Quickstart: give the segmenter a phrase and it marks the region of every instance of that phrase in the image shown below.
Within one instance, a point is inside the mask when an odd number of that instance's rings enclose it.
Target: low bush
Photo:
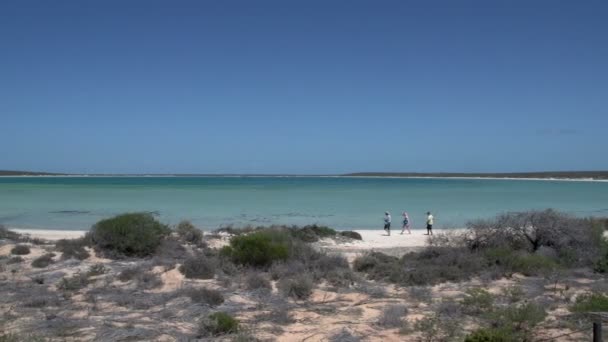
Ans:
[[[217,260],[212,259],[202,254],[198,254],[194,256],[187,258],[184,262],[179,268],[179,270],[186,278],[193,279],[210,279],[214,278],[218,266],[217,264]]]
[[[92,277],[100,275],[102,275],[108,272],[108,269],[102,264],[98,263],[90,266],[88,271],[87,274],[88,277]]]
[[[18,255],[25,255],[30,254],[30,247],[26,245],[15,245],[11,250],[11,254]]]
[[[181,221],[176,227],[176,231],[179,237],[184,241],[192,244],[199,245],[202,241],[203,235],[202,231],[195,227],[191,222],[187,221]]]
[[[477,288],[467,289],[465,295],[462,301],[463,311],[469,314],[476,315],[487,311],[491,309],[493,305],[494,301],[494,296],[490,293],[484,289]]]
[[[119,273],[117,278],[121,281],[125,282],[133,280],[137,283],[137,288],[144,289],[152,289],[160,287],[163,283],[161,278],[159,274],[149,272],[145,266],[141,265],[140,266],[136,266],[125,269]]]
[[[608,295],[600,293],[594,293],[588,294],[581,295],[576,298],[576,302],[570,307],[570,311],[578,313],[593,312],[608,312]]]
[[[482,328],[473,332],[465,337],[465,342],[518,342],[520,337],[520,336],[512,334],[514,333],[507,329],[487,328]]]
[[[313,281],[311,277],[305,274],[301,274],[288,278],[284,278],[280,279],[277,285],[280,291],[284,296],[302,300],[307,299],[312,293],[313,285]]]
[[[358,233],[353,231],[341,231],[340,234],[341,236],[346,237],[352,239],[358,240],[362,240],[362,236]]]
[[[20,240],[21,236],[21,235],[6,228],[5,226],[1,225],[0,226],[0,239],[4,239],[9,240],[16,241]]]
[[[62,253],[62,259],[66,260],[71,258],[79,260],[84,260],[90,257],[90,253],[84,248],[88,244],[85,238],[79,239],[64,239],[56,241],[56,249]]]
[[[348,330],[344,327],[340,332],[336,333],[329,337],[329,342],[359,342],[363,339],[354,335]]]
[[[217,306],[223,303],[224,299],[223,295],[219,291],[205,288],[186,288],[179,290],[179,295],[187,296],[195,303],[204,304],[208,305],[212,307]]]
[[[403,318],[407,315],[408,311],[406,305],[389,305],[383,310],[378,320],[377,324],[382,327],[387,328],[395,328],[403,326],[404,324]]]
[[[58,290],[69,291],[77,291],[88,286],[89,280],[86,274],[77,273],[70,277],[63,277],[57,286]]]
[[[526,341],[530,340],[534,327],[540,323],[546,318],[547,314],[544,307],[533,302],[529,302],[521,305],[515,304],[495,309],[487,313],[486,318],[489,322],[491,327],[508,336],[513,336],[514,340],[521,341]]]
[[[219,336],[232,333],[237,333],[239,329],[239,322],[229,314],[224,312],[218,312],[211,314],[201,320],[199,324],[199,337],[208,337]]]
[[[249,290],[272,290],[272,286],[269,280],[260,273],[253,271],[255,272],[251,272],[246,276],[245,281],[246,288]]]
[[[152,215],[143,213],[130,213],[116,216],[112,218],[102,220],[96,223],[92,228],[90,234],[91,240],[95,247],[107,256],[114,258],[124,256],[144,257],[153,254],[163,239],[170,233],[170,229],[165,225],[157,221]]]
[[[222,254],[231,258],[235,263],[248,265],[258,267],[266,267],[271,265],[275,261],[285,260],[289,258],[290,254],[291,240],[289,234],[284,231],[278,230],[262,230],[247,234],[233,237],[230,241],[230,246],[227,246],[222,249]]]
[[[328,227],[315,225],[308,225],[300,228],[296,227],[290,228],[290,231],[293,236],[298,239],[305,242],[316,242],[321,238],[334,237],[337,233],[335,230]]]
[[[290,260],[283,262],[274,262],[269,269],[269,273],[272,280],[278,280],[285,277],[290,277],[298,274],[302,274],[308,272],[307,266],[300,261],[296,260]]]
[[[56,255],[53,253],[47,253],[37,258],[32,261],[31,266],[35,268],[45,268],[47,267],[54,262],[53,257]]]

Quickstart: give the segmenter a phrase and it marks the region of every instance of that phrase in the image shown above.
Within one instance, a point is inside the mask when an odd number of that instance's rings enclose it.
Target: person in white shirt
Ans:
[[[427,212],[427,217],[426,221],[427,227],[427,234],[424,235],[433,235],[432,233],[432,229],[434,222],[434,218],[431,212]]]
[[[385,212],[384,223],[384,230],[387,231],[387,232],[390,237],[391,216],[390,214],[387,210],[387,212]]]

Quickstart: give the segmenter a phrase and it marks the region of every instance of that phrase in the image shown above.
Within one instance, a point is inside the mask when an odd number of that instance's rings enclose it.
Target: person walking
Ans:
[[[426,221],[427,229],[427,234],[424,235],[433,235],[432,230],[432,229],[434,222],[434,218],[431,212],[427,212],[427,217]]]
[[[401,233],[402,236],[404,232],[407,228],[408,234],[411,234],[410,225],[410,221],[409,216],[407,212],[403,212],[403,225]]]
[[[385,213],[384,222],[384,230],[387,231],[388,235],[390,236],[391,217],[390,213],[387,210]]]

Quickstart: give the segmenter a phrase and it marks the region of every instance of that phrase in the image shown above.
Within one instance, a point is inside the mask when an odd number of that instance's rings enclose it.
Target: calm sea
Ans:
[[[608,182],[543,181],[521,180],[360,178],[316,177],[0,177],[0,224],[11,227],[79,230],[89,228],[95,221],[125,212],[144,211],[154,213],[162,221],[173,224],[183,219],[190,220],[203,229],[214,229],[222,225],[321,224],[340,229],[367,228],[381,228],[384,211],[390,211],[395,225],[399,225],[400,215],[404,210],[409,212],[415,228],[422,228],[426,211],[432,211],[438,228],[462,227],[470,219],[489,217],[501,212],[519,210],[553,208],[582,216],[608,216]]]

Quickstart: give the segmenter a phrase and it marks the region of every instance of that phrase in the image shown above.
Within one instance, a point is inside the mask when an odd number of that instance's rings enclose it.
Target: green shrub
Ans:
[[[14,264],[23,262],[25,260],[22,257],[18,256],[14,256],[7,260],[7,264]]]
[[[471,314],[478,314],[486,311],[492,308],[494,300],[494,296],[490,293],[484,289],[476,288],[468,289],[467,288],[465,296],[462,302],[463,307],[465,312]]]
[[[67,277],[62,278],[60,282],[57,286],[58,290],[69,291],[77,291],[88,286],[89,282],[87,275],[79,273],[75,273],[72,277],[65,278]]]
[[[551,259],[545,256],[536,254],[521,254],[516,256],[513,260],[513,271],[521,273],[527,276],[541,275],[546,274],[557,269],[558,265]]]
[[[351,239],[359,240],[362,240],[362,236],[358,233],[353,231],[342,231],[341,230],[340,235]]]
[[[85,248],[87,245],[87,241],[84,237],[80,239],[66,239],[58,240],[55,245],[58,251],[62,252],[62,259],[65,260],[72,258],[79,260],[84,260],[89,258],[90,254]]]
[[[156,220],[152,215],[144,213],[130,213],[116,216],[112,218],[99,221],[92,227],[91,234],[91,238],[94,245],[108,256],[112,257],[129,256],[134,256],[141,257],[153,254],[162,241],[162,239],[170,233],[169,228]]]
[[[591,294],[585,294],[577,297],[575,304],[572,305],[570,309],[573,312],[581,313],[590,312],[608,312],[608,295],[600,293],[593,293]]]
[[[108,270],[103,264],[97,263],[98,264],[91,265],[87,273],[87,276],[90,277],[101,275],[102,275],[108,272]]]
[[[274,261],[285,260],[289,257],[290,253],[291,240],[288,234],[279,230],[265,230],[263,231],[257,231],[249,234],[236,236],[230,240],[230,245],[221,250],[221,254],[228,256],[236,263],[260,267],[269,266]]]
[[[200,321],[199,328],[199,336],[203,337],[206,336],[218,336],[233,333],[237,333],[239,329],[239,322],[229,314],[222,312],[216,312],[204,318]]]
[[[11,250],[11,254],[18,255],[25,255],[30,254],[30,247],[26,245],[15,245]]]
[[[290,229],[291,234],[296,238],[302,241],[307,242],[316,242],[321,238],[334,237],[337,233],[335,230],[324,226],[312,225],[308,225],[300,228],[295,227]]]
[[[312,293],[313,285],[313,281],[311,277],[305,274],[301,274],[295,276],[291,278],[284,278],[280,280],[277,285],[279,289],[284,296],[302,300],[307,299]]]
[[[187,278],[192,279],[213,279],[216,271],[217,265],[216,261],[209,258],[201,254],[199,254],[185,260],[183,264],[179,267],[179,271]]]
[[[514,342],[519,341],[519,336],[515,334],[511,331],[507,329],[485,328],[477,330],[470,334],[465,337],[465,342]]]
[[[176,231],[178,235],[183,241],[197,245],[202,242],[203,235],[202,231],[195,227],[191,222],[187,221],[182,221],[176,226]]]
[[[546,318],[547,314],[544,308],[540,305],[531,302],[520,305],[511,305],[506,307],[495,309],[487,314],[487,318],[490,322],[491,326],[505,333],[512,335],[518,341],[525,341],[529,340],[532,333],[533,328],[540,323]]]
[[[53,253],[47,253],[37,258],[32,261],[31,266],[35,268],[45,268],[47,267],[54,262],[53,257],[56,255]]]

